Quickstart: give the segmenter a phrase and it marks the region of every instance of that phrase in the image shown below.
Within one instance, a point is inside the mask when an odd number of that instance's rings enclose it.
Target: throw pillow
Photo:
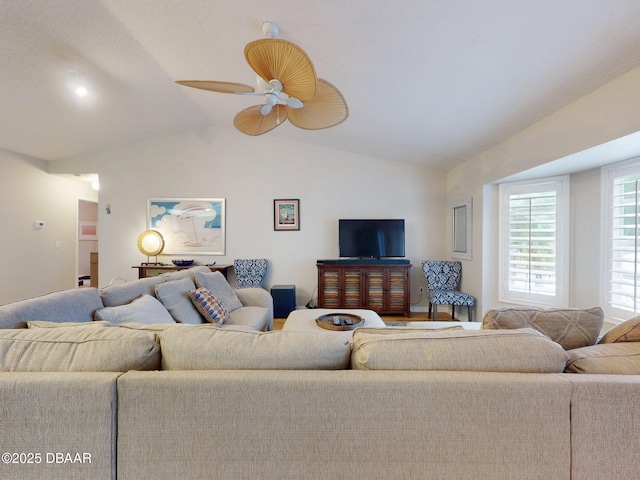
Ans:
[[[482,329],[499,329],[532,328],[542,333],[561,345],[566,350],[592,345],[596,343],[604,322],[604,313],[600,306],[588,309],[570,308],[554,308],[544,309],[532,307],[502,307],[488,310],[483,318]]]
[[[190,277],[186,277],[179,279],[159,284],[155,286],[156,297],[160,300],[176,322],[181,323],[199,324],[203,322],[202,316],[193,304],[189,295],[189,291],[194,290],[195,286]]]
[[[196,272],[196,286],[200,288],[204,288],[208,290],[225,306],[226,310],[230,313],[237,309],[242,307],[243,305],[235,292],[221,272],[217,271],[205,273],[201,272]]]
[[[94,316],[96,320],[109,322],[115,325],[127,323],[171,324],[175,323],[171,315],[157,299],[149,295],[144,294],[140,297],[129,304],[104,308],[97,311]]]
[[[602,337],[598,343],[603,344],[607,343],[628,342],[640,342],[640,315],[624,322],[617,326],[611,329]]]
[[[568,351],[569,357],[565,372],[570,373],[603,374],[617,374],[636,375],[640,374],[640,342],[621,342],[615,343],[600,344],[576,349]]]
[[[188,292],[191,298],[193,303],[207,321],[221,325],[228,319],[228,312],[218,299],[208,290],[205,288],[199,288]]]

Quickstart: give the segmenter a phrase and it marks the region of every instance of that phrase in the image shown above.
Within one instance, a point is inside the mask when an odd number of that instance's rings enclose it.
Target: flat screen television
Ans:
[[[405,257],[405,236],[404,219],[339,219],[339,257],[375,258],[390,257]]]

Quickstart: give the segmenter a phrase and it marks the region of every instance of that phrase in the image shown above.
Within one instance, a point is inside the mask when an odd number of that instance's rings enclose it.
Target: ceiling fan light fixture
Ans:
[[[276,38],[279,34],[279,27],[274,23],[269,21],[265,21],[262,25],[262,29],[263,33],[268,37],[266,38]]]
[[[286,105],[289,107],[296,109],[302,108],[304,106],[302,102],[298,99],[293,97],[289,97],[286,101]]]
[[[264,116],[268,115],[271,111],[273,107],[271,106],[273,105],[265,104],[260,109],[261,114]]]
[[[88,95],[89,91],[86,85],[86,81],[83,74],[77,71],[71,71],[69,74],[69,84],[74,93],[79,97],[85,97]]]
[[[275,106],[278,101],[278,95],[275,93],[266,92],[264,96],[266,105]]]

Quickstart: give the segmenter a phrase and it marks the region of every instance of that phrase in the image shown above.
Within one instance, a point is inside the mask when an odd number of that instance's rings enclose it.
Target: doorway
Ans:
[[[98,287],[98,203],[93,201],[83,200],[78,200],[77,212],[78,224],[78,248],[77,269],[78,287],[84,287],[89,286]]]

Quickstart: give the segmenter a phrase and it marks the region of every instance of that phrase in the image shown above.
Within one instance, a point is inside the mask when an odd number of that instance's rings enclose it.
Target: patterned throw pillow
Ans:
[[[210,291],[204,288],[198,288],[188,292],[195,306],[201,313],[207,321],[221,325],[225,322],[228,317],[228,313],[224,306],[220,302]]]

